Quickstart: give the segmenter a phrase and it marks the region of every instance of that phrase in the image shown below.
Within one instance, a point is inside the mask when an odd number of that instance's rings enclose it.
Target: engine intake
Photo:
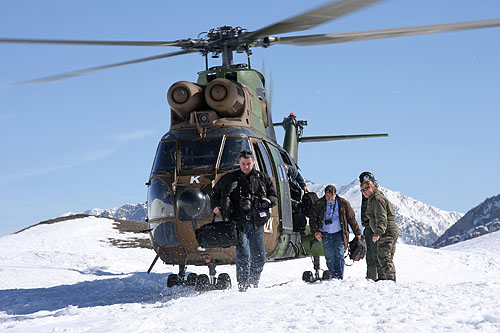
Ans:
[[[172,109],[179,118],[185,119],[188,114],[192,111],[198,109],[203,106],[203,87],[191,82],[185,81],[178,81],[172,85],[169,89],[167,93],[167,98],[168,102]]]
[[[245,102],[245,97],[243,89],[239,84],[227,79],[219,78],[210,82],[205,90],[205,99],[208,105],[213,109],[222,117],[234,117],[239,116],[243,113]]]

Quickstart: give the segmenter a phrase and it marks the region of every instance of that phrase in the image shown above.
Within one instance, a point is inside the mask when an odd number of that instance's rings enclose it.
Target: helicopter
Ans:
[[[205,69],[199,72],[197,82],[180,81],[173,84],[166,93],[171,110],[170,130],[160,139],[148,182],[148,227],[152,245],[157,255],[148,270],[150,272],[158,260],[179,266],[179,273],[169,275],[166,285],[171,286],[183,283],[193,284],[201,289],[213,286],[222,290],[231,286],[227,275],[216,277],[215,265],[234,263],[234,248],[206,248],[197,242],[195,231],[212,220],[221,221],[209,208],[209,199],[212,188],[221,176],[236,169],[238,152],[249,148],[256,157],[256,168],[272,177],[278,193],[278,205],[273,208],[265,230],[266,253],[269,260],[293,259],[305,255],[321,255],[307,248],[307,237],[294,228],[294,213],[291,201],[290,189],[284,165],[298,165],[298,143],[385,136],[388,134],[370,134],[346,136],[328,136],[306,137],[302,134],[307,122],[291,114],[280,123],[273,123],[270,100],[264,75],[251,67],[250,57],[254,47],[267,48],[278,44],[305,46],[329,44],[500,26],[500,20],[494,20],[356,32],[278,37],[273,35],[303,31],[375,3],[380,0],[344,0],[328,3],[318,8],[254,31],[248,31],[239,27],[224,26],[211,29],[203,37],[157,42],[12,39],[2,38],[1,43],[29,43],[83,45],[126,45],[178,47],[179,51],[32,80],[24,83],[43,83],[136,63],[200,52],[205,59]],[[186,274],[186,265],[208,265],[210,276]],[[285,130],[285,139],[281,146],[276,139],[275,126],[282,126]],[[247,54],[247,64],[235,64],[233,58],[234,52]],[[208,55],[221,58],[223,64],[213,67],[209,66]]]

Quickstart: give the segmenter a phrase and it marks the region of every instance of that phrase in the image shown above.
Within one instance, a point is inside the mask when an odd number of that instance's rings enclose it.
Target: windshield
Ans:
[[[224,149],[221,159],[219,169],[224,170],[228,170],[235,169],[239,168],[239,164],[238,159],[239,153],[243,150],[249,150],[250,146],[247,137],[227,137],[225,142]]]
[[[174,213],[173,194],[169,187],[159,178],[154,178],[151,182],[148,192],[148,217],[150,220],[159,218],[163,218],[174,217]]]
[[[214,169],[221,143],[222,137],[216,138],[207,138],[201,139],[181,140],[179,141],[180,147],[181,169],[185,170],[200,169]]]
[[[174,172],[176,164],[176,160],[175,141],[166,141],[164,142],[160,142],[154,164],[152,172],[165,171]]]

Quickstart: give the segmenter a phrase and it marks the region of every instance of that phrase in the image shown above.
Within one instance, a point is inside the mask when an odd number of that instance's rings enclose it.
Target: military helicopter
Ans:
[[[137,41],[52,40],[1,38],[0,43],[29,43],[83,45],[122,45],[179,47],[178,51],[155,56],[86,69],[24,82],[40,83],[63,79],[111,68],[192,53],[199,53],[205,57],[205,69],[199,72],[197,82],[180,81],[173,84],[166,93],[171,110],[170,130],[160,139],[148,183],[148,230],[156,256],[148,270],[149,273],[160,258],[165,264],[179,265],[179,273],[169,275],[167,285],[172,286],[184,283],[196,285],[197,289],[226,289],[232,285],[228,274],[216,275],[216,265],[235,263],[235,248],[205,247],[197,242],[196,232],[201,226],[222,219],[210,210],[209,199],[213,187],[221,176],[238,168],[237,156],[242,149],[250,149],[256,158],[256,168],[272,177],[278,193],[278,205],[273,207],[265,228],[265,243],[268,260],[291,259],[306,255],[321,256],[321,249],[308,245],[311,237],[294,228],[294,215],[289,184],[284,164],[298,166],[298,143],[388,136],[385,134],[368,134],[345,136],[303,136],[303,129],[308,123],[291,114],[279,123],[273,123],[265,77],[251,66],[250,57],[254,47],[268,47],[280,44],[304,46],[339,43],[500,26],[500,20],[493,20],[355,32],[278,37],[274,35],[306,30],[380,1],[376,0],[343,0],[328,3],[318,8],[254,31],[248,31],[240,27],[225,26],[213,28],[199,38],[157,42]],[[186,274],[186,265],[206,265],[209,269],[209,275]],[[285,130],[284,142],[281,146],[276,139],[274,126],[282,126]],[[248,63],[234,64],[233,53],[247,53]],[[209,55],[222,58],[221,65],[209,67]]]

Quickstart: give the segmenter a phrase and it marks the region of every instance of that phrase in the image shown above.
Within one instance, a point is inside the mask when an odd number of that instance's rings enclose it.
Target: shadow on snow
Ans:
[[[0,290],[0,312],[5,312],[10,315],[24,315],[42,311],[53,311],[73,306],[82,308],[87,307],[104,306],[127,303],[145,303],[166,302],[180,297],[196,295],[195,287],[180,287],[166,288],[166,279],[169,274],[160,274],[139,272],[127,277],[117,278],[110,278],[98,280],[81,282],[73,285],[63,285],[46,288]]]

